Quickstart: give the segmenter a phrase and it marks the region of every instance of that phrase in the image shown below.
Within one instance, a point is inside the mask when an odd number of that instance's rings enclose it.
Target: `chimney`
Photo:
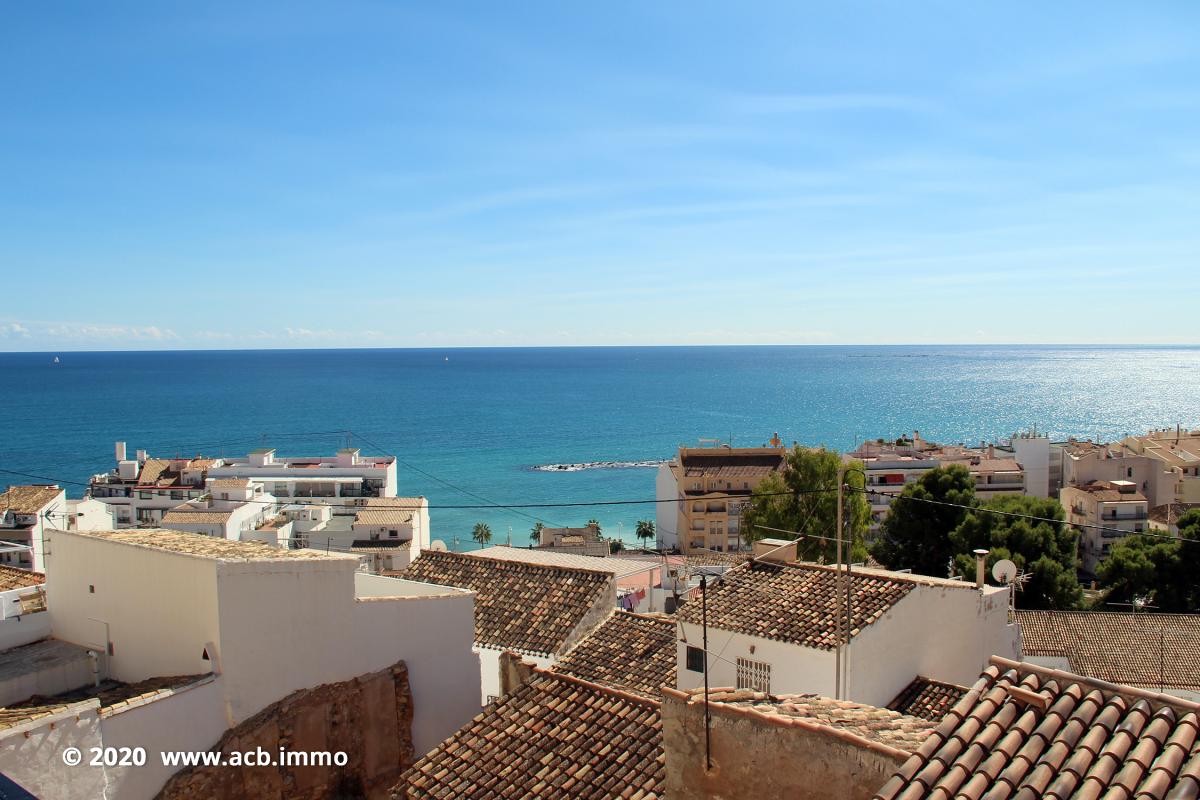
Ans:
[[[995,454],[994,445],[989,444],[987,450],[987,455],[989,459],[995,459]]]
[[[148,455],[146,450],[137,450],[136,453],[137,460],[139,463],[143,463],[148,459]]]
[[[985,583],[985,568],[986,558],[988,554],[988,550],[984,549],[976,549],[973,551],[976,558],[976,588],[982,590]]]
[[[117,441],[115,444],[115,461],[120,462],[126,460],[126,443],[122,441]]]

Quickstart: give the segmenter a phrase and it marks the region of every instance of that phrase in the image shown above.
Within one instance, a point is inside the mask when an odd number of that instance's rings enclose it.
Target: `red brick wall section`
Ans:
[[[224,753],[252,751],[259,747],[276,755],[281,747],[291,751],[345,751],[350,758],[345,767],[197,767],[184,769],[172,777],[159,795],[159,800],[188,800],[199,797],[227,800],[242,798],[313,800],[330,797],[351,798],[383,796],[414,759],[411,734],[413,707],[406,665],[401,661],[393,667],[343,682],[297,691],[228,731],[212,749]]]

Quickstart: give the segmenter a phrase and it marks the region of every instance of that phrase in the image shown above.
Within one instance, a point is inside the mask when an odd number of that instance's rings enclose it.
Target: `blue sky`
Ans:
[[[290,3],[9,3],[0,17],[0,350],[605,344],[1018,342],[1195,343],[1200,278],[1200,3],[911,3]]]

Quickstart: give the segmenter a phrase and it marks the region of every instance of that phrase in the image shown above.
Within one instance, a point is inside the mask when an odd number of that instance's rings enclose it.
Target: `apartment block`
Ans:
[[[1079,548],[1080,568],[1086,575],[1095,576],[1100,563],[1108,556],[1112,546],[1130,533],[1148,530],[1148,501],[1132,480],[1094,481],[1083,486],[1068,486],[1061,490],[1059,499],[1065,511],[1068,523],[1075,527],[1079,534]]]
[[[723,447],[679,448],[676,457],[660,466],[656,477],[656,499],[676,498],[676,503],[659,503],[656,507],[656,530],[658,547],[688,553],[705,551],[730,552],[742,549],[742,514],[755,488],[770,475],[782,472],[786,466],[786,450],[780,446],[756,448]]]

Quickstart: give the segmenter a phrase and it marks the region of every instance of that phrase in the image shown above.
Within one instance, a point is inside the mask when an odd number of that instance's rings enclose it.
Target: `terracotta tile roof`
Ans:
[[[227,522],[233,513],[230,511],[219,512],[213,511],[179,510],[169,510],[163,516],[162,523],[166,525],[173,524],[218,523]]]
[[[37,586],[45,584],[45,574],[29,570],[0,565],[0,592]]]
[[[177,479],[179,475],[172,473],[168,475],[171,461],[163,459],[147,459],[143,464],[138,476],[137,483],[143,486],[168,486],[173,484]]]
[[[276,547],[260,542],[230,540],[197,533],[160,529],[141,529],[125,531],[73,532],[68,535],[103,539],[127,545],[225,561],[328,560],[352,560],[351,556],[311,549],[287,549]]]
[[[427,505],[427,499],[421,495],[414,497],[372,497],[358,498],[352,505],[366,507],[394,507],[415,510]]]
[[[400,549],[407,549],[411,547],[412,543],[410,539],[369,539],[353,540],[351,544],[351,550],[358,551],[383,552],[394,552]]]
[[[922,677],[918,677],[887,705],[888,709],[904,714],[910,715],[937,722],[943,718],[968,690],[968,688],[932,680]]]
[[[1150,520],[1163,524],[1174,524],[1178,522],[1179,518],[1190,510],[1200,508],[1200,503],[1170,503],[1156,506],[1148,510],[1148,516]]]
[[[209,488],[248,488],[252,482],[247,478],[220,478],[209,481]]]
[[[668,556],[668,561],[674,564],[681,563],[689,567],[718,566],[735,566],[745,563],[752,557],[752,553],[725,553],[710,551],[677,556]]]
[[[411,522],[413,517],[413,511],[400,508],[376,508],[358,511],[353,522],[357,525],[403,525]]]
[[[1118,502],[1147,502],[1146,497],[1139,492],[1122,492],[1115,489],[1091,489],[1084,487],[1075,487],[1087,492],[1094,499],[1101,502],[1111,503]]]
[[[936,722],[876,707],[809,694],[795,695],[773,695],[746,689],[710,689],[709,702],[745,708],[761,714],[783,716],[806,721],[848,732],[861,738],[909,753],[915,752],[936,726]],[[700,688],[683,692],[694,701],[703,702],[704,690]]]
[[[103,681],[99,687],[87,687],[51,697],[35,696],[23,702],[0,708],[0,729],[11,727],[59,712],[76,705],[81,705],[92,699],[99,700],[101,713],[118,711],[132,703],[170,695],[174,690],[203,679],[208,676],[200,675],[157,677],[133,683],[125,683],[109,680]]]
[[[499,798],[540,798],[544,800],[606,800],[616,798],[651,800],[664,796],[665,769],[660,712],[658,703],[566,676],[544,673],[490,706],[450,738],[409,768],[392,791],[392,798],[470,798],[476,800]]]
[[[1200,614],[1165,614],[1100,612],[1041,611],[1018,610],[1015,617],[1021,628],[1022,649],[1025,657],[1067,658],[1073,672],[1111,682],[1146,687],[1200,690],[1200,657],[1196,654],[1200,641]]]
[[[0,494],[0,512],[7,510],[23,515],[36,514],[64,491],[56,486],[41,486],[27,485],[25,486],[11,486],[4,492]]]
[[[677,627],[673,619],[648,616],[617,610],[575,646],[554,666],[554,670],[603,685],[626,690],[655,699],[659,698],[662,685],[676,686]]]
[[[558,653],[591,609],[611,594],[615,597],[612,577],[606,573],[480,558],[460,553],[425,551],[399,575],[409,580],[475,590],[475,640],[477,644],[526,653],[548,655]]]
[[[840,634],[842,603],[837,591],[837,576],[832,569],[814,565],[785,565],[752,561],[745,566],[728,570],[720,579],[710,583],[708,601],[708,624],[716,628],[826,650],[833,650]],[[875,621],[911,591],[916,582],[896,579],[878,571],[867,573],[857,570],[849,580],[852,593],[850,631],[852,637]],[[676,616],[685,623],[701,624],[701,609],[697,592]]]
[[[1050,798],[1195,798],[1200,795],[1200,705],[1162,695],[1085,678],[1073,674],[995,658],[979,680],[943,720],[923,745],[877,793],[878,800],[913,800],[917,798],[1017,799]]]
[[[785,462],[784,453],[763,453],[741,454],[735,452],[714,450],[713,452],[688,452],[680,459],[685,477],[703,477],[723,479],[761,479],[772,473],[783,469]]]

